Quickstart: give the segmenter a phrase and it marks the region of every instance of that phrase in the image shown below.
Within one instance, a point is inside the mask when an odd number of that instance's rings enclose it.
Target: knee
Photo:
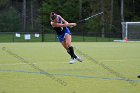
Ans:
[[[67,48],[68,47],[72,46],[71,45],[71,42],[70,41],[66,41]]]

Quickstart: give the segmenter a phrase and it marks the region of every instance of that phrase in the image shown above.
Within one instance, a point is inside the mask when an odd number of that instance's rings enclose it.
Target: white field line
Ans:
[[[27,65],[27,63],[17,63],[9,64],[11,63],[7,64],[9,63],[5,64],[0,64],[0,66],[9,66],[22,65]],[[51,63],[69,63],[67,62],[39,62],[37,63],[31,63],[34,64],[38,64]]]
[[[8,64],[0,64],[0,66],[6,66],[19,65],[26,65],[26,63],[16,63],[10,64],[6,63]],[[37,64],[35,63],[34,63],[32,64]]]
[[[11,63],[13,64],[9,63],[5,63],[7,64],[0,64],[0,66],[9,66],[22,65],[27,65],[27,63]],[[122,59],[124,60],[99,60],[99,62],[124,62],[128,60],[126,59]],[[62,62],[58,61],[60,62],[43,62],[31,63],[34,64],[49,64],[60,63],[64,63],[68,64],[68,60],[67,62]],[[136,58],[138,59],[128,59],[131,60],[140,60],[140,59]],[[76,60],[76,62],[77,62],[77,61]]]
[[[133,58],[134,59],[129,59],[117,60],[101,60],[98,62],[124,62],[129,60],[134,61],[140,60],[140,59],[136,58],[135,59]]]
[[[114,62],[122,62],[126,60],[100,60],[100,62],[111,62],[109,61]]]
[[[93,46],[91,47],[96,47],[99,48],[97,47],[102,48],[115,48],[128,47],[140,47],[140,46],[136,45],[113,45],[109,46]]]

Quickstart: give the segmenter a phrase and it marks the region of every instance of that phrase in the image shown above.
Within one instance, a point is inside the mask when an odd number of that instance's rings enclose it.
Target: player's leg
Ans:
[[[68,51],[68,49],[64,41],[62,42],[61,43],[66,50]]]
[[[67,52],[70,54],[73,59],[77,57],[74,52],[74,50],[71,44],[71,35],[67,34],[65,37],[65,44],[67,48]]]
[[[71,57],[72,58],[73,57],[69,50],[69,46],[68,48],[67,45],[65,41],[64,41],[61,43],[66,50],[67,52]]]
[[[65,30],[65,33],[63,37],[61,37],[60,35],[59,40],[62,44],[65,49],[66,49],[68,53],[71,57],[72,60],[76,60],[75,59],[81,62],[82,62],[81,58],[75,55],[74,50],[74,49],[71,44],[71,34],[69,29],[67,27]]]
[[[71,57],[71,59],[69,63],[71,64],[75,63],[74,55],[74,51],[73,53],[69,48],[71,45],[71,35],[67,34],[64,36],[64,39],[61,43],[65,49],[66,49],[68,53]]]
[[[79,61],[80,62],[82,62],[82,59],[79,57],[75,55],[74,50],[74,49],[71,44],[71,35],[67,34],[65,38],[65,43],[67,48],[67,52],[70,54],[72,59],[75,59]]]

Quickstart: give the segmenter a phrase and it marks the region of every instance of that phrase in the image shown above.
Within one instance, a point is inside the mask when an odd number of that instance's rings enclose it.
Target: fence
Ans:
[[[46,33],[32,32],[17,32],[19,33],[15,32],[1,32],[0,35],[0,42],[56,42],[58,41],[57,36],[55,33],[55,32]],[[121,37],[121,33],[115,33],[111,32],[105,33],[104,32],[105,36],[106,37],[102,37],[102,33],[98,32],[95,32],[89,35],[82,33],[76,33],[72,32],[72,41],[75,42],[112,42],[113,40],[117,40],[119,39],[120,41]]]

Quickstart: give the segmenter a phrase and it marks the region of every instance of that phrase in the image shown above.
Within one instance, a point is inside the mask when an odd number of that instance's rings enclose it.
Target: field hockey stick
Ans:
[[[95,17],[103,14],[103,12],[99,12],[101,13],[98,13],[89,17],[86,18],[81,20],[78,22],[76,23],[79,24],[92,18],[96,18]]]

